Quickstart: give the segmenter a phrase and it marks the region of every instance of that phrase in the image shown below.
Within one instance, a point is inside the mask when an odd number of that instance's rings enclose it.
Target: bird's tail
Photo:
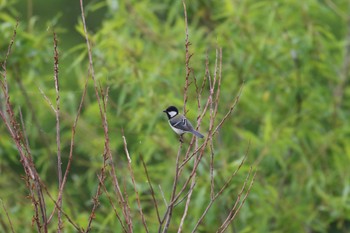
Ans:
[[[196,137],[203,138],[204,138],[204,135],[203,135],[197,131],[194,130],[190,132],[193,133]]]

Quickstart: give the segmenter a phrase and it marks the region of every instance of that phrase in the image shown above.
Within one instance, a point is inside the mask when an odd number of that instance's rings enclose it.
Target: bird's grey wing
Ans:
[[[192,131],[193,129],[193,127],[191,123],[183,116],[181,116],[181,118],[177,120],[174,119],[173,123],[170,119],[173,127],[186,131]]]

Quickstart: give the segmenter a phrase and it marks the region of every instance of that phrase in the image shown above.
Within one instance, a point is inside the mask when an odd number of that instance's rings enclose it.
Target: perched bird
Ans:
[[[180,135],[180,140],[182,143],[182,135],[185,133],[191,133],[195,135],[196,137],[203,138],[204,136],[200,133],[195,130],[194,129],[192,125],[187,119],[186,117],[179,113],[177,108],[173,106],[171,106],[162,112],[164,112],[167,114],[169,121],[168,119],[169,124],[174,131],[179,135]]]

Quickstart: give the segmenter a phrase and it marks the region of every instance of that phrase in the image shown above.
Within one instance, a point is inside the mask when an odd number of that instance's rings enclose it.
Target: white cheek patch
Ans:
[[[173,111],[172,111],[168,112],[168,113],[170,117],[175,117],[173,116],[177,115],[177,112]]]

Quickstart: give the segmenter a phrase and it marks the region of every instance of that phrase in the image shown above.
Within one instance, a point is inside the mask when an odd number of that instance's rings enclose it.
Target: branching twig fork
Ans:
[[[221,195],[231,182],[232,178],[235,177],[238,172],[241,168],[245,162],[250,148],[250,144],[249,142],[247,150],[242,160],[235,171],[234,171],[225,183],[217,193],[213,196],[212,195],[209,203],[201,216],[197,222],[192,232],[195,232],[198,227],[201,223],[211,207],[220,195]]]

